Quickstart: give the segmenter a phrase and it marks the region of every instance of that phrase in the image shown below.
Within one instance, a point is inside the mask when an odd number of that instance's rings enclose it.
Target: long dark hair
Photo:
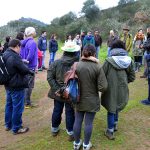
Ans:
[[[124,45],[123,41],[119,40],[116,40],[112,43],[111,48],[112,49],[117,48],[121,48],[125,50],[126,50],[125,43]]]
[[[83,49],[83,53],[82,53],[84,57],[86,57],[95,56],[96,52],[95,46],[91,44],[86,45]]]

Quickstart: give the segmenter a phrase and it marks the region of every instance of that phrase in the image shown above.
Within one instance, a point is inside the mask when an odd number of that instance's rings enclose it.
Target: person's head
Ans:
[[[99,31],[97,30],[93,33],[96,35],[100,34],[99,33]]]
[[[138,32],[139,34],[143,34],[143,30],[141,29],[139,29]]]
[[[89,36],[93,35],[92,34],[92,32],[90,31],[86,34]]]
[[[31,27],[27,27],[25,30],[25,36],[28,37],[35,37],[36,36],[36,32],[35,28]]]
[[[110,36],[114,36],[114,31],[112,30],[110,30]]]
[[[10,48],[19,54],[20,52],[21,42],[17,39],[12,39],[9,43],[8,45],[9,47]]]
[[[76,39],[79,39],[80,37],[80,35],[78,34],[76,34]]]
[[[56,34],[52,34],[51,37],[51,39],[55,39],[55,41],[57,37]]]
[[[120,40],[116,40],[112,43],[111,48],[111,49],[120,48],[125,50],[126,48],[124,43],[122,43],[124,42]]]
[[[47,33],[46,31],[42,31],[41,34],[43,37],[46,37]]]
[[[95,47],[93,45],[89,44],[90,45],[86,45],[83,49],[83,52],[82,53],[84,57],[90,57],[91,56],[95,57],[96,51]]]
[[[16,39],[21,40],[25,39],[24,38],[24,33],[23,32],[19,32],[16,37]]]
[[[86,32],[85,34],[85,31],[82,31],[81,34],[81,36],[85,36]]]
[[[5,39],[6,42],[8,42],[12,39],[11,36],[7,36]]]
[[[124,34],[128,34],[128,33],[130,30],[128,26],[124,26],[123,28],[123,32]]]
[[[72,38],[71,34],[69,34],[66,36],[66,40],[72,40]]]

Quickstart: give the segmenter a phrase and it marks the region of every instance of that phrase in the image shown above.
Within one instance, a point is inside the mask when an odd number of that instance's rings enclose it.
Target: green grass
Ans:
[[[110,141],[104,136],[104,132],[106,128],[106,111],[102,106],[100,111],[96,115],[94,122],[93,133],[91,139],[93,146],[92,150],[146,150],[150,149],[150,107],[148,106],[141,105],[140,100],[146,98],[148,93],[147,94],[148,88],[146,79],[140,79],[139,76],[142,75],[142,72],[136,75],[136,79],[134,83],[129,84],[130,93],[129,102],[125,109],[119,114],[119,125],[118,129],[119,129],[117,133],[115,133],[116,139],[115,141]],[[72,150],[72,143],[67,141],[68,136],[65,131],[65,121],[64,116],[60,127],[61,129],[60,134],[56,137],[52,137],[50,133],[50,120],[51,114],[53,107],[53,103],[51,100],[47,100],[46,96],[49,88],[49,86],[46,80],[41,80],[39,77],[36,82],[34,90],[32,96],[33,101],[37,102],[42,103],[42,107],[37,108],[28,110],[25,110],[24,116],[24,120],[25,124],[29,124],[31,129],[29,133],[23,135],[11,136],[11,133],[5,133],[3,130],[3,121],[4,113],[5,95],[4,88],[0,87],[0,131],[3,131],[0,137],[1,141],[7,134],[7,139],[12,142],[9,142],[4,147],[5,150],[32,150],[30,149],[37,150]],[[104,45],[100,51],[99,58],[101,62],[104,62],[107,54],[107,49]],[[83,130],[82,132],[82,139],[83,137]],[[16,138],[15,141],[11,139]],[[45,112],[50,111],[47,113]]]

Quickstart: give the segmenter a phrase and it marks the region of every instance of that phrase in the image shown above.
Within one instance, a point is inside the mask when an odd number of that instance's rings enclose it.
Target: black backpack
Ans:
[[[10,78],[7,68],[5,64],[5,62],[3,58],[3,55],[0,55],[0,85],[4,85],[7,84]]]

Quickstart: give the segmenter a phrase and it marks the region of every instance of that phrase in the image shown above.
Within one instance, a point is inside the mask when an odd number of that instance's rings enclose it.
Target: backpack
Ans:
[[[5,62],[3,58],[3,55],[0,55],[0,85],[4,85],[7,84],[10,78],[9,75],[7,68],[5,64]]]
[[[59,89],[57,90],[55,94],[60,97],[64,98],[66,102],[73,103],[75,104],[79,102],[80,96],[80,89],[78,77],[76,73],[76,69],[77,63],[78,62],[74,63],[70,70],[65,73],[64,80],[65,85]]]

